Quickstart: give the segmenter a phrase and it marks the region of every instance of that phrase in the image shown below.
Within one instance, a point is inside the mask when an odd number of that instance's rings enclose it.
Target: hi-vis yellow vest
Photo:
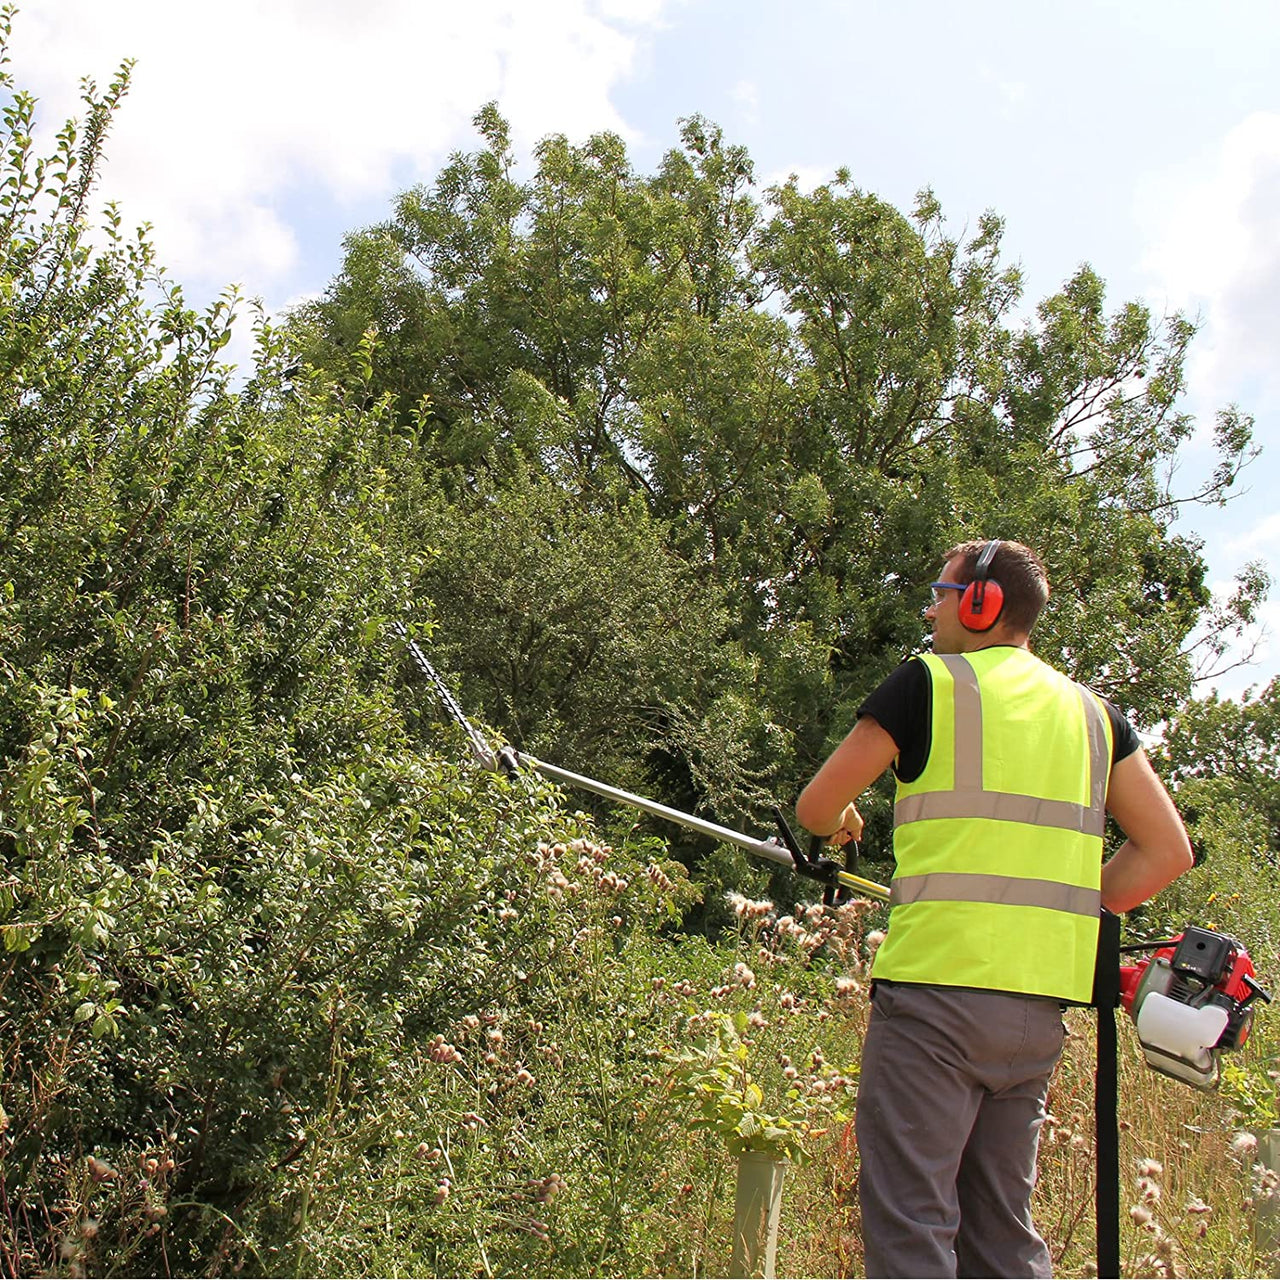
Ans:
[[[1096,696],[1019,647],[994,647],[963,655],[925,655],[932,688],[932,736],[928,759],[920,778],[897,786],[894,842],[896,869],[891,885],[889,931],[874,960],[873,978],[1029,994],[1088,1004],[1092,991],[1100,908],[1100,878],[1112,741],[1110,719]]]

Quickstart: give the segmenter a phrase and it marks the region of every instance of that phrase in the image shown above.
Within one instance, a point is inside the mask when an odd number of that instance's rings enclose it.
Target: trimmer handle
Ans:
[[[1246,974],[1242,976],[1242,982],[1249,989],[1249,994],[1244,1001],[1240,1001],[1242,1005],[1255,998],[1259,999],[1268,1004],[1272,1003],[1272,998],[1269,992],[1259,984],[1253,976]]]
[[[816,835],[811,837],[807,854],[802,849],[779,807],[774,806],[772,810],[784,845],[791,854],[797,873],[820,882],[824,885],[823,903],[829,906],[836,905],[852,896],[851,891],[840,886],[838,878],[841,868],[837,862],[824,854],[825,838]],[[851,841],[845,846],[847,869],[852,870],[856,865],[858,854],[857,841]]]

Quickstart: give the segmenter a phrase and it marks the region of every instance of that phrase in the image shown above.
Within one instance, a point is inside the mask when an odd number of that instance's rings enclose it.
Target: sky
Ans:
[[[1211,467],[1208,437],[1216,411],[1232,403],[1253,416],[1263,455],[1244,476],[1239,497],[1222,510],[1190,509],[1178,530],[1202,536],[1214,586],[1225,591],[1244,562],[1261,558],[1277,580],[1254,662],[1216,682],[1230,696],[1280,675],[1280,500],[1280,330],[1280,7],[1271,0],[1080,0],[1053,5],[1011,0],[387,0],[222,0],[216,5],[157,0],[28,0],[15,19],[9,58],[16,85],[38,96],[42,133],[77,112],[81,76],[106,85],[123,59],[135,59],[131,89],[115,122],[98,197],[119,202],[126,225],[151,224],[159,259],[195,304],[210,301],[232,282],[274,312],[323,289],[340,265],[343,234],[385,218],[398,191],[433,178],[452,151],[475,147],[471,117],[492,99],[509,121],[526,174],[538,139],[555,132],[579,142],[600,129],[620,133],[639,172],[651,172],[678,137],[678,120],[699,112],[750,151],[761,188],[795,173],[809,186],[848,166],[857,185],[907,209],[920,188],[932,187],[955,234],[991,208],[1005,219],[1005,258],[1022,266],[1028,306],[1054,291],[1085,261],[1107,281],[1110,304],[1141,299],[1159,316],[1178,309],[1198,319],[1185,404],[1200,425],[1180,464],[1186,491]]]

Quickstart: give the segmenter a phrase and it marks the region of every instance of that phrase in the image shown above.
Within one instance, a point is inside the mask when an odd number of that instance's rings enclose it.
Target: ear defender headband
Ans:
[[[972,581],[967,586],[961,598],[958,609],[959,620],[966,629],[975,632],[985,632],[995,625],[1002,611],[1004,599],[1002,585],[989,577],[990,568],[1001,545],[1001,540],[992,540],[983,547],[975,564]]]

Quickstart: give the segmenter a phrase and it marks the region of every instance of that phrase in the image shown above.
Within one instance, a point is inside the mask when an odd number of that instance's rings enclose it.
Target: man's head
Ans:
[[[961,622],[959,609],[962,590],[944,588],[935,592],[935,601],[925,612],[934,624],[934,649],[938,652],[965,652],[995,644],[1025,644],[1039,614],[1049,596],[1049,586],[1044,566],[1034,551],[1020,543],[1000,541],[987,569],[987,578],[1000,585],[1004,602],[996,623],[987,630],[971,630]],[[961,543],[947,552],[939,582],[961,588],[973,582],[980,557],[989,544],[985,539]]]

